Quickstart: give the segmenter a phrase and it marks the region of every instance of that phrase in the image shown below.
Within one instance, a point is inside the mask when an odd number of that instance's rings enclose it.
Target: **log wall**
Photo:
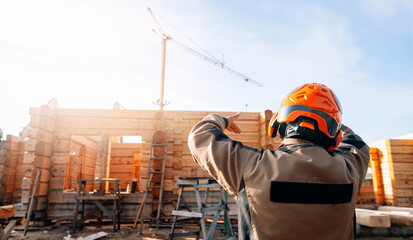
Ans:
[[[165,178],[164,186],[165,194],[165,200],[164,213],[168,215],[178,192],[176,182],[179,177],[210,177],[193,160],[187,144],[188,135],[192,127],[210,112],[180,111],[169,111],[121,110],[75,109],[55,109],[48,106],[30,109],[32,117],[29,130],[30,134],[26,142],[23,162],[27,165],[22,182],[22,203],[27,204],[29,194],[34,182],[34,177],[37,168],[42,168],[41,188],[37,210],[42,210],[47,204],[47,219],[71,219],[74,207],[74,196],[76,192],[76,178],[97,178],[108,177],[120,179],[122,191],[126,190],[126,186],[131,183],[134,174],[139,174],[138,193],[124,195],[122,218],[134,219],[141,197],[146,185],[148,167],[152,138],[155,132],[162,131],[168,138]],[[272,116],[272,112],[268,110],[262,113],[242,113],[237,122],[243,131],[241,135],[227,133],[232,139],[237,140],[248,146],[256,148],[276,148],[282,142],[280,138],[271,139],[267,136],[268,124]],[[142,136],[142,143],[137,144],[111,143],[111,136]],[[236,215],[234,200],[230,196],[231,212]],[[216,112],[221,115],[226,116],[234,114],[233,112]],[[92,191],[100,187],[90,185],[87,190]],[[371,198],[371,186],[366,188]]]
[[[205,177],[209,176],[192,159],[187,143],[188,133],[195,124],[210,112],[199,112],[165,111],[162,115],[157,111],[115,110],[61,109],[57,109],[53,145],[54,149],[52,161],[51,187],[48,196],[49,207],[46,213],[50,219],[61,218],[60,213],[65,214],[65,209],[73,207],[73,203],[67,199],[68,189],[63,192],[63,185],[65,176],[64,169],[72,153],[70,148],[74,148],[76,144],[71,140],[72,136],[88,136],[96,139],[96,154],[95,177],[115,177],[122,180],[122,191],[126,188],[127,184],[131,184],[131,179],[133,168],[132,164],[134,151],[120,151],[120,144],[114,143],[107,144],[107,139],[111,136],[127,135],[134,136],[142,136],[142,143],[137,146],[141,155],[140,164],[140,179],[139,190],[143,191],[145,189],[152,137],[155,131],[162,130],[168,137],[168,144],[164,188],[165,192],[177,193],[176,180],[180,177]],[[243,135],[228,134],[231,138],[238,140],[251,147],[259,148],[262,136],[260,133],[265,120],[260,124],[260,113],[242,113],[238,122],[243,130]],[[35,108],[30,110],[32,115],[38,115],[41,110]],[[107,165],[104,167],[104,157],[109,154]],[[227,116],[235,113],[227,112],[217,113]],[[135,204],[142,199],[134,199]],[[165,201],[172,203],[171,199]],[[72,171],[77,171],[75,166]],[[164,196],[175,196],[167,194]]]
[[[121,180],[121,190],[126,191],[128,185],[132,186],[132,178],[139,178],[140,174],[137,170],[134,177],[134,167],[140,167],[140,159],[142,147],[142,144],[138,143],[111,143],[110,163],[109,172],[109,178],[115,178]],[[111,185],[111,189],[113,188]],[[139,191],[139,189],[136,190]]]

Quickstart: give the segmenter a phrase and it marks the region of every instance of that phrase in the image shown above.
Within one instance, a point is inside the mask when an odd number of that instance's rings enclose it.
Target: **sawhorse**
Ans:
[[[120,217],[119,200],[121,199],[120,188],[120,180],[114,179],[79,179],[78,182],[78,193],[75,197],[76,201],[76,205],[74,213],[73,228],[73,232],[76,232],[76,227],[82,228],[85,221],[85,201],[93,201],[94,204],[108,216],[112,219],[113,223],[113,231],[116,232],[116,224],[118,224],[118,229],[120,229]],[[114,189],[113,193],[105,194],[106,193],[98,194],[93,194],[89,193],[86,189],[86,182],[114,182]],[[101,202],[108,200],[113,201],[113,209],[111,213]],[[77,220],[79,214],[81,215],[81,219]],[[79,209],[80,205],[81,207],[80,211]]]

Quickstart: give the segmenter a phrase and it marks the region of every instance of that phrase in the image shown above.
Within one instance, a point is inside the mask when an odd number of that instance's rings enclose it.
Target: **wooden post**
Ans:
[[[26,222],[24,230],[24,236],[26,235],[28,226],[30,221],[33,208],[34,202],[35,202],[35,198],[37,193],[37,189],[38,187],[41,174],[42,170],[39,168],[37,171],[37,172],[34,185],[33,190],[31,197],[27,214]]]
[[[102,148],[102,158],[101,175],[101,179],[103,179],[107,177],[108,166],[110,166],[110,164],[108,164],[108,159],[110,158],[109,153],[110,155],[109,146],[108,135],[103,133],[102,138],[103,145]],[[103,213],[99,208],[98,212],[97,223],[96,227],[100,229],[102,225]],[[104,195],[104,194],[106,190],[109,186],[105,186],[105,182],[101,180],[99,188],[99,195]]]
[[[164,99],[164,85],[165,71],[165,67],[166,49],[166,41],[169,39],[164,37],[162,40],[162,59],[161,74],[161,78],[160,95],[160,100],[159,102],[160,110],[163,111]]]

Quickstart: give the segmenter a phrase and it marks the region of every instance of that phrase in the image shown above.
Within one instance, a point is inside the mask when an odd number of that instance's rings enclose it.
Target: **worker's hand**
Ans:
[[[228,120],[228,125],[226,129],[227,130],[231,132],[237,133],[237,134],[241,133],[241,129],[240,128],[235,122],[235,120],[237,120],[239,118],[240,114],[239,112],[231,116],[225,118]]]

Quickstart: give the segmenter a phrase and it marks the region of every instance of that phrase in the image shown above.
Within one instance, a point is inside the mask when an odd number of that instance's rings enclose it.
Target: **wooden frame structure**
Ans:
[[[157,131],[163,131],[168,137],[168,148],[166,161],[165,180],[164,186],[165,196],[164,213],[168,215],[172,212],[172,204],[178,193],[179,189],[176,184],[178,177],[210,177],[193,160],[187,145],[188,133],[196,123],[211,112],[185,111],[165,111],[110,109],[59,109],[56,104],[49,104],[40,107],[30,109],[31,120],[26,131],[24,150],[22,158],[25,170],[22,176],[21,193],[21,205],[16,210],[16,216],[24,215],[33,186],[36,169],[41,168],[42,172],[34,205],[35,218],[48,220],[59,219],[71,220],[76,201],[77,179],[116,178],[121,180],[123,218],[132,219],[136,216],[142,193],[145,187],[152,135]],[[243,135],[227,134],[232,138],[240,141],[249,146],[257,148],[278,146],[280,139],[270,139],[267,135],[267,126],[272,114],[271,110],[260,113],[255,112],[242,113],[238,122],[243,130]],[[142,142],[129,145],[111,141],[119,136],[138,136],[142,137]],[[124,192],[128,184],[132,184],[132,179],[136,177],[139,184],[137,188],[141,192],[131,193]],[[99,187],[92,183],[87,183],[86,190],[91,191]],[[235,112],[214,112],[226,116],[231,115]],[[130,169],[130,173],[125,170],[127,165]],[[112,189],[108,184],[106,190]],[[231,212],[236,215],[235,208]]]
[[[7,158],[0,159],[0,189],[8,188],[7,192],[0,197],[20,204],[15,208],[16,216],[24,216],[27,210],[27,204],[32,192],[37,168],[42,169],[38,189],[33,207],[35,218],[50,220],[57,219],[72,220],[76,201],[77,179],[114,178],[121,180],[122,210],[122,219],[135,219],[146,183],[152,136],[157,131],[163,131],[168,138],[168,144],[165,173],[163,213],[170,216],[179,191],[177,180],[181,177],[210,177],[193,160],[187,145],[188,133],[196,123],[211,112],[201,111],[167,111],[111,109],[68,109],[58,108],[56,104],[50,104],[30,109],[31,118],[23,138],[10,137],[5,140],[10,143],[4,144]],[[372,162],[373,185],[368,186],[363,191],[371,195],[373,186],[376,200],[380,204],[380,195],[386,204],[413,206],[412,196],[406,195],[413,190],[397,187],[409,185],[411,177],[398,168],[410,165],[410,148],[413,144],[402,146],[400,141],[389,140],[390,149],[384,144],[373,146],[378,149],[371,152],[372,160],[386,156],[387,161]],[[242,113],[238,122],[243,131],[241,135],[226,133],[233,139],[255,148],[276,148],[280,142],[280,138],[272,139],[267,136],[268,125],[273,113],[269,109],[261,113],[253,112]],[[121,143],[122,136],[141,136],[142,143]],[[397,193],[390,198],[389,191],[384,195],[380,193],[380,183],[386,184]],[[230,215],[236,216],[236,208],[231,196],[228,200]],[[137,193],[125,193],[127,186],[138,182]],[[90,181],[85,188],[90,192],[100,187]],[[231,115],[235,112],[213,112],[225,116]],[[146,215],[150,215],[153,209],[144,209]],[[108,191],[114,187],[109,184],[104,187]],[[394,179],[388,174],[395,173]],[[401,140],[407,144],[408,140]],[[404,179],[403,183],[397,179]],[[16,174],[3,174],[7,172]],[[379,174],[383,180],[378,179]]]

